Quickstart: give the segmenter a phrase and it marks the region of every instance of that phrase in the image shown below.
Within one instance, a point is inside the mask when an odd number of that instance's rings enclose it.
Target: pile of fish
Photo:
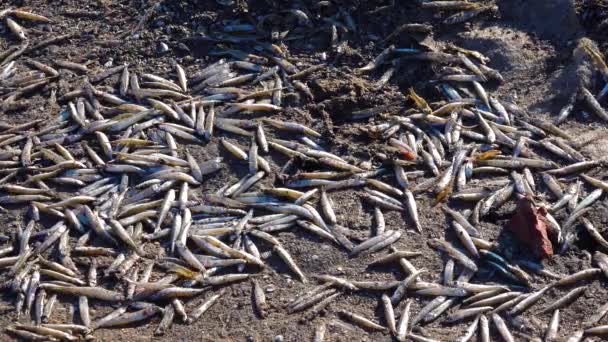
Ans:
[[[405,112],[391,115],[384,106],[354,112],[352,120],[375,119],[361,129],[377,148],[372,162],[329,153],[319,142],[323,130],[280,118],[285,96],[315,98],[305,80],[330,65],[320,64],[302,68],[291,63],[280,46],[244,39],[265,25],[233,24],[208,39],[217,40],[216,60],[190,76],[176,63],[174,77],[134,72],[124,65],[93,71],[87,65],[57,60],[51,66],[26,56],[32,48],[20,20],[51,23],[47,18],[23,10],[7,9],[0,16],[22,44],[0,53],[0,96],[4,112],[28,105],[22,99],[61,79],[64,72],[88,76],[82,84],[66,93],[51,92],[50,102],[61,110],[54,120],[39,119],[21,124],[0,123],[0,204],[11,209],[28,208],[18,233],[2,236],[5,246],[0,251],[4,293],[11,293],[18,321],[5,329],[12,335],[29,340],[74,340],[93,337],[95,330],[137,324],[155,316],[161,317],[154,334],[164,334],[176,319],[188,325],[200,319],[232,283],[250,281],[255,310],[262,319],[269,308],[262,283],[256,275],[269,269],[269,257],[281,260],[299,281],[320,284],[292,301],[285,310],[291,314],[304,311],[305,319],[312,320],[343,296],[362,291],[376,294],[385,316],[376,322],[370,313],[338,311],[330,324],[344,327],[342,319],[368,330],[391,334],[398,340],[434,341],[423,325],[442,318],[445,323],[471,322],[460,342],[477,335],[489,342],[491,325],[507,341],[532,337],[513,329],[528,325],[517,317],[538,302],[548,290],[608,276],[608,256],[598,251],[593,257],[597,267],[564,276],[545,270],[540,263],[501,254],[479,228],[483,219],[512,200],[520,202],[547,230],[547,235],[530,239],[550,238],[549,249],[531,252],[543,257],[568,250],[581,230],[590,234],[599,249],[608,252],[608,243],[585,216],[608,187],[608,183],[584,173],[605,166],[604,160],[590,160],[580,152],[581,145],[556,125],[533,118],[515,104],[490,95],[483,85],[504,80],[481,53],[452,46],[443,51],[389,47],[370,63],[356,70],[359,75],[389,65],[382,82],[387,83],[402,59],[423,61],[443,67],[435,82],[444,97],[431,103],[411,89]],[[374,253],[373,265],[395,265],[406,274],[405,280],[379,281],[347,279],[328,274],[307,274],[274,234],[288,230],[300,230],[340,247],[353,258]],[[428,239],[428,246],[447,257],[440,283],[423,280],[431,271],[417,268],[409,261],[423,252],[396,249],[394,244],[406,234],[425,236],[416,200],[431,193],[446,214],[458,240]],[[340,225],[333,203],[342,190],[354,189],[373,212],[375,225],[368,236]],[[464,11],[446,19],[446,24],[462,22],[495,7],[462,1],[422,2],[421,8]],[[586,292],[583,284],[537,312],[553,314],[544,340],[557,337],[561,310]],[[247,175],[214,191],[200,189],[209,179],[237,164],[247,165]],[[608,307],[603,305],[586,321],[584,330],[568,333],[572,342],[589,335],[608,334],[608,325],[599,325]],[[58,300],[78,298],[78,321],[58,322],[52,314]],[[228,157],[198,160],[189,151],[217,141]],[[384,212],[404,212],[410,230],[386,230]],[[603,120],[608,118],[595,96],[584,87],[579,98]],[[117,308],[108,315],[91,317],[88,301],[109,302]],[[602,74],[606,65],[594,45],[585,43],[584,50]],[[346,30],[353,24],[346,12],[327,21]],[[311,27],[311,19],[302,10],[288,11],[302,26]],[[317,320],[314,341],[325,340],[327,320]],[[66,34],[35,44],[36,49],[69,38]],[[410,311],[415,299],[433,298],[417,312]],[[268,155],[283,155],[288,161],[277,166]],[[473,282],[481,274],[494,282]],[[100,85],[116,77],[118,83],[108,86]],[[557,122],[563,122],[568,114],[563,112]]]

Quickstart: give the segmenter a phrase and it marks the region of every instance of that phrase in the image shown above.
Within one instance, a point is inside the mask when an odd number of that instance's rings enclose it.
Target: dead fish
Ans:
[[[568,305],[574,301],[579,297],[584,294],[587,288],[586,286],[582,286],[574,289],[550,305],[540,311],[541,315],[542,314],[549,312],[562,308],[567,305]]]
[[[509,315],[513,316],[518,314],[526,310],[537,302],[551,287],[545,287],[537,292],[531,294],[524,299],[518,303],[509,311]]]
[[[151,317],[155,315],[160,312],[160,308],[155,305],[152,305],[140,310],[133,312],[128,313],[124,313],[112,319],[106,320],[102,323],[94,324],[95,328],[107,328],[111,327],[122,326],[142,321]]]
[[[120,293],[108,290],[98,287],[77,287],[56,285],[48,283],[41,283],[40,287],[46,290],[63,294],[70,294],[80,296],[86,296],[90,298],[106,301],[119,301],[124,300],[124,295],[120,294]]]
[[[447,242],[437,239],[433,239],[427,242],[431,247],[445,252],[453,258],[464,266],[473,271],[477,271],[478,269],[477,265],[474,262],[461,252],[456,249]]]
[[[590,269],[583,270],[565,277],[563,277],[559,280],[555,282],[555,286],[563,286],[570,285],[574,283],[594,277],[602,273],[602,270],[598,268],[588,268]]]
[[[25,34],[25,30],[18,24],[13,20],[12,19],[7,17],[6,19],[5,17],[5,22],[10,31],[20,40],[26,40],[27,38]]]
[[[467,329],[464,336],[461,337],[458,341],[462,342],[466,342],[470,340],[473,336],[477,330],[479,323],[481,315],[479,315]]]
[[[608,325],[602,325],[590,328],[589,328],[584,331],[584,334],[593,335],[603,335],[608,334]]]
[[[346,311],[342,311],[338,312],[344,317],[354,323],[365,329],[384,331],[386,330],[386,328],[364,317],[354,313]]]
[[[496,313],[492,314],[492,320],[494,323],[499,333],[504,340],[508,342],[513,342],[515,341],[506,324],[502,318],[498,315]]]
[[[220,293],[210,297],[192,311],[188,319],[188,323],[191,324],[197,320],[212,306],[217,302],[222,295],[222,293]]]

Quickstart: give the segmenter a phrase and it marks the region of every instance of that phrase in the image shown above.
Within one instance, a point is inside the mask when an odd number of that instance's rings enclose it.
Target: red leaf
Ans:
[[[546,212],[543,208],[539,208],[535,206],[531,198],[523,198],[518,201],[516,210],[511,219],[509,225],[510,231],[525,245],[532,250],[535,255],[540,258],[547,258],[553,256],[553,248],[548,236],[546,221]]]

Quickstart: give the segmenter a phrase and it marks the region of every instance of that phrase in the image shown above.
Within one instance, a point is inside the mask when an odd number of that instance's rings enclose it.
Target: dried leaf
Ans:
[[[544,208],[537,208],[531,198],[526,197],[518,200],[517,208],[510,221],[509,226],[510,231],[525,245],[532,250],[535,255],[540,258],[547,258],[553,256],[553,248],[551,242],[548,237],[548,229],[546,223],[546,212]]]

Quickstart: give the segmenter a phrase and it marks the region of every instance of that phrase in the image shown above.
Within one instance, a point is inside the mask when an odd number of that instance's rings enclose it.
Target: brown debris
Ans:
[[[509,230],[524,244],[539,258],[547,258],[553,256],[553,247],[548,237],[548,229],[546,223],[546,210],[541,207],[536,207],[533,201],[530,197],[524,197],[519,200],[515,211],[509,223]]]

